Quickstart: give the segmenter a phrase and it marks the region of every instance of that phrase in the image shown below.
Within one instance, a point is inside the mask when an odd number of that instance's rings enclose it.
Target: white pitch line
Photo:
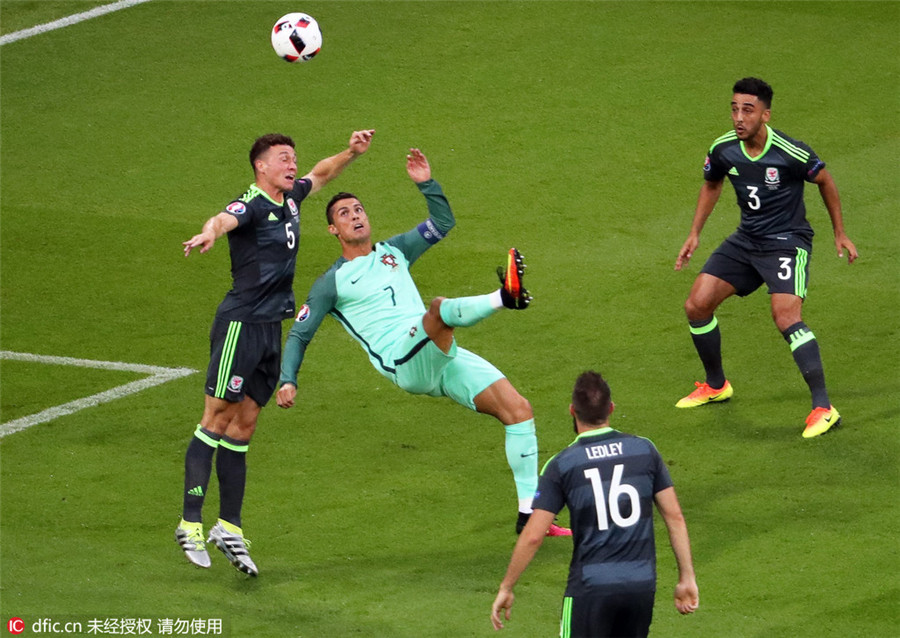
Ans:
[[[184,371],[187,375],[196,371],[188,368],[174,368],[109,361],[103,361],[57,356],[40,355],[28,353],[21,353],[9,351],[0,351],[0,359],[16,360],[30,362],[43,363],[53,365],[63,365],[132,372],[148,374],[169,374],[175,372]]]
[[[0,438],[38,424],[45,423],[80,410],[116,400],[175,379],[193,374],[197,371],[189,368],[170,368],[146,365],[39,355],[6,351],[0,351],[0,359],[5,359],[59,365],[65,365],[148,374],[152,376],[115,387],[109,390],[47,409],[38,413],[0,424]]]
[[[47,32],[68,26],[122,9],[128,8],[151,0],[121,0],[107,5],[103,5],[87,11],[69,16],[50,22],[0,36],[0,46],[12,42],[24,39]]]

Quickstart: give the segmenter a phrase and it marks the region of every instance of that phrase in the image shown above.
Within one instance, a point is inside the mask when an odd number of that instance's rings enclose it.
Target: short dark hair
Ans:
[[[572,403],[576,417],[580,422],[591,425],[598,425],[607,421],[611,411],[611,395],[609,386],[600,373],[591,370],[583,373],[576,380],[572,395]]]
[[[295,148],[295,144],[291,137],[282,134],[270,133],[257,138],[251,148],[249,155],[250,163],[255,173],[255,161],[272,146],[281,145],[286,145]]]
[[[745,94],[757,96],[760,101],[770,110],[773,96],[773,90],[771,86],[763,80],[755,77],[748,77],[737,81],[733,87],[733,93],[738,94]]]
[[[332,208],[334,204],[343,199],[358,199],[356,196],[348,192],[339,192],[330,199],[326,207],[326,219],[329,225],[333,224],[333,219]]]

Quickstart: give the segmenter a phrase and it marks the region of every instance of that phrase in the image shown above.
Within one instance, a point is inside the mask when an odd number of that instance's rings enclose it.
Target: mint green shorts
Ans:
[[[397,386],[413,394],[424,394],[437,397],[445,396],[470,409],[475,410],[474,400],[477,395],[504,376],[495,366],[474,353],[458,346],[455,339],[449,353],[445,354],[430,339],[411,356],[403,357],[403,362],[396,365],[394,374],[390,377]],[[420,322],[420,334],[425,334]]]

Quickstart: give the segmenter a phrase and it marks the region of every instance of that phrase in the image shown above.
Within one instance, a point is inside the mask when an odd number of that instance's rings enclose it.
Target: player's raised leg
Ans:
[[[490,294],[456,298],[442,298],[439,305],[440,319],[450,328],[471,326],[505,307],[512,309],[526,309],[533,299],[522,284],[525,267],[524,259],[517,249],[512,248],[507,252],[507,268],[497,267],[502,287]]]

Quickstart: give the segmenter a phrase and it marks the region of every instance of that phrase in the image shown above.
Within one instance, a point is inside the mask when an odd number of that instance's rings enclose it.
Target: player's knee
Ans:
[[[693,297],[688,297],[685,301],[684,305],[684,309],[686,317],[690,320],[694,320],[697,314],[699,309],[696,302]]]
[[[250,415],[242,414],[237,416],[227,425],[226,434],[232,438],[242,441],[250,441],[255,431],[257,423],[257,419],[255,415]]]
[[[691,321],[696,321],[711,317],[713,315],[715,308],[706,303],[694,295],[690,295],[686,300],[684,304],[684,308],[687,319]]]
[[[533,418],[533,410],[529,401],[515,390],[507,401],[507,409],[509,413],[509,420],[513,423],[520,423],[529,420]]]

